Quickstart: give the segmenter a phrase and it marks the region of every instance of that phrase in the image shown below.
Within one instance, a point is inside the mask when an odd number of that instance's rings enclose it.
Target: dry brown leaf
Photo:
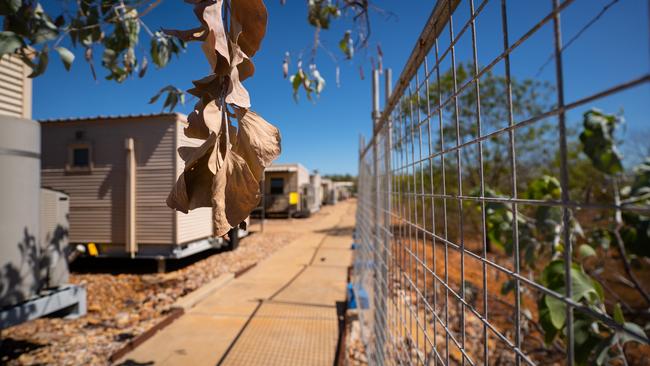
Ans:
[[[241,49],[236,43],[231,43],[231,51],[233,55],[231,59],[231,64],[237,67],[239,74],[239,80],[243,82],[245,80],[253,75],[255,71],[254,64],[250,59]]]
[[[214,155],[215,145],[217,138],[216,134],[212,133],[208,139],[200,147],[180,147],[178,150],[179,155],[185,162],[184,172],[179,176],[175,186],[168,197],[167,202],[168,206],[175,209],[186,213],[190,210],[201,207],[210,207],[212,193],[210,189],[214,174],[209,168],[209,162]]]
[[[182,212],[186,214],[189,212],[189,199],[187,195],[187,185],[185,181],[185,174],[180,174],[166,201],[167,206],[171,208]]]
[[[241,25],[242,32],[237,41],[240,46],[246,55],[252,58],[259,49],[266,32],[267,21],[268,15],[267,10],[262,0],[231,0],[232,15],[231,28],[235,25],[235,21]]]
[[[223,79],[218,77],[219,76],[213,73],[201,79],[197,80],[193,80],[194,87],[187,90],[188,93],[197,97],[202,98],[206,97],[210,97],[210,99],[217,99],[221,94],[221,88]]]
[[[205,0],[198,3],[195,7],[195,13],[203,25],[207,27],[210,33],[206,39],[207,42],[208,38],[212,43],[212,50],[216,52],[226,59],[229,57],[228,46],[228,41],[223,22],[222,10],[223,8],[223,0]]]
[[[231,43],[232,60],[231,61],[230,81],[225,103],[233,104],[241,108],[250,108],[250,98],[249,94],[241,82],[239,75],[239,70],[238,66],[242,64],[246,61],[251,62],[236,43]]]
[[[224,169],[220,170],[217,175],[214,176],[212,201],[215,227],[215,235],[220,236],[226,235],[231,228],[236,227],[249,216],[250,212],[259,204],[259,185],[243,158],[231,150],[226,156]]]
[[[231,28],[230,32],[232,39],[230,43],[231,60],[231,64],[238,66],[240,81],[243,81],[254,74],[255,69],[253,64],[249,57],[245,54],[238,43],[240,37],[242,33],[242,29],[241,24],[234,19],[231,19]]]
[[[217,102],[213,100],[204,106],[202,100],[195,105],[195,109],[188,116],[188,127],[184,128],[184,132],[187,137],[201,139],[209,139],[210,131],[219,132],[223,116],[222,109],[215,103]]]
[[[210,65],[213,72],[218,75],[228,75],[230,68],[229,56],[227,52],[226,56],[225,56],[215,50],[213,45],[215,42],[216,37],[213,31],[209,31],[201,47]]]
[[[226,103],[235,105],[241,108],[250,108],[250,96],[248,92],[244,87],[239,78],[239,72],[237,67],[233,67],[231,71],[230,78],[230,82],[229,87],[226,98]]]
[[[249,110],[242,109],[238,109],[237,114],[239,129],[236,143],[233,143],[233,150],[244,158],[256,179],[261,180],[265,167],[269,166],[281,153],[281,138],[279,130],[254,112]]]
[[[238,131],[236,127],[234,126],[229,122],[228,126],[230,143],[232,148],[237,145],[238,137],[237,135]]]

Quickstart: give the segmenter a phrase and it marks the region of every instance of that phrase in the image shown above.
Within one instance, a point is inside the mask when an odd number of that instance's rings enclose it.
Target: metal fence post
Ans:
[[[385,194],[383,195],[384,203],[384,223],[383,227],[384,235],[383,259],[382,276],[385,282],[384,287],[385,292],[382,300],[383,328],[385,339],[390,333],[388,328],[389,326],[389,306],[388,301],[391,295],[391,279],[388,274],[392,273],[390,269],[392,252],[391,199],[391,182],[392,178],[391,161],[392,137],[392,125],[389,112],[384,111],[387,122],[383,130],[384,138],[384,151],[383,155],[384,163],[384,184]],[[392,91],[392,69],[385,69],[385,95],[386,105]],[[385,344],[390,340],[384,339]]]
[[[384,365],[383,342],[383,329],[385,328],[384,319],[384,307],[385,291],[383,271],[384,264],[381,225],[381,176],[379,172],[380,167],[379,163],[380,143],[378,139],[379,132],[379,122],[381,116],[379,102],[380,97],[379,80],[379,70],[373,70],[372,79],[372,109],[373,131],[373,145],[372,149],[373,159],[374,208],[374,228],[373,232],[374,238],[373,242],[374,266],[375,277],[373,282],[375,283],[373,304],[374,306],[374,326],[375,354],[377,365]]]

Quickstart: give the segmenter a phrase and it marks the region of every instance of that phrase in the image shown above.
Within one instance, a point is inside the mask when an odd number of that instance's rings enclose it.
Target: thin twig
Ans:
[[[634,311],[634,309],[626,302],[606,283],[605,279],[604,279],[597,274],[592,271],[589,274],[597,280],[608,292],[610,294],[614,296],[618,302],[620,302],[630,313]]]
[[[650,297],[640,284],[632,270],[630,262],[627,257],[623,239],[621,238],[620,229],[624,226],[620,206],[620,193],[618,187],[618,178],[614,176],[613,181],[615,205],[617,207],[615,213],[615,220],[616,226],[614,231],[614,235],[616,239],[617,249],[624,265],[625,272],[634,285],[637,290],[650,306]]]
[[[613,0],[602,8],[600,12],[579,30],[572,38],[567,41],[561,49],[559,53],[562,53],[587,30],[594,24],[608,11],[610,7],[617,3],[620,0]],[[551,54],[545,62],[538,70],[536,74],[536,77],[540,76],[545,67],[552,61],[555,55]]]
[[[143,17],[146,15],[156,7],[163,1],[161,0],[156,0],[148,6],[143,12],[138,15],[138,17]]]

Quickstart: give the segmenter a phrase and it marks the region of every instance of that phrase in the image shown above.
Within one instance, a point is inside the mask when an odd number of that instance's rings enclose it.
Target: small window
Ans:
[[[284,179],[282,178],[271,178],[270,183],[270,194],[274,195],[277,194],[283,194],[284,192]]]
[[[68,146],[68,157],[66,167],[67,170],[71,172],[86,172],[92,170],[93,166],[92,157],[92,150],[90,144],[86,143],[76,143]]]
[[[90,165],[90,149],[87,147],[74,147],[72,153],[73,157],[72,166],[75,168],[88,168]]]

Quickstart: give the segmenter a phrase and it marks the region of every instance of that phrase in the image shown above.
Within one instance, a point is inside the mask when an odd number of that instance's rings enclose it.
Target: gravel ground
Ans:
[[[0,364],[17,365],[107,365],[109,356],[119,349],[131,339],[147,330],[161,320],[178,298],[194,290],[223,273],[238,271],[268,256],[298,236],[295,232],[279,232],[275,229],[273,233],[257,233],[241,240],[239,248],[232,252],[224,252],[205,258],[176,271],[163,274],[71,274],[71,282],[85,285],[88,293],[88,315],[76,320],[50,319],[40,319],[4,330],[1,335]]]

